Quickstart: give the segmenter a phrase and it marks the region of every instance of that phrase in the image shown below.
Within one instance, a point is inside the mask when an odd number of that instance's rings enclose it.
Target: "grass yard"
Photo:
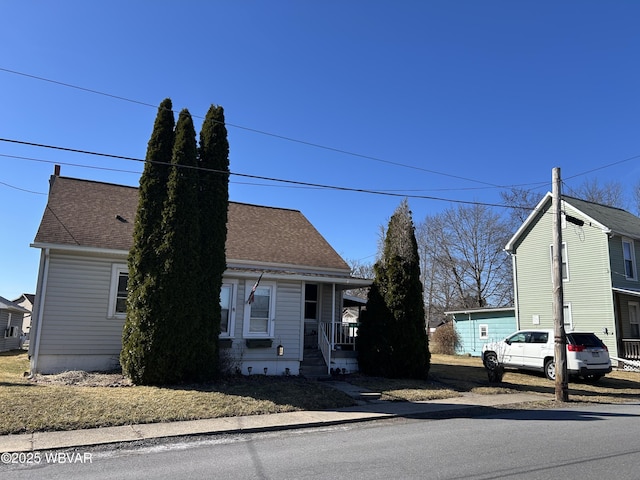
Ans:
[[[302,410],[319,410],[339,408],[355,404],[352,398],[320,382],[314,382],[296,377],[267,377],[260,375],[230,378],[214,384],[166,387],[65,385],[60,382],[31,381],[23,375],[29,368],[26,352],[0,352],[0,408],[4,414],[0,419],[0,434],[90,428],[94,427],[272,413]],[[463,392],[482,394],[503,394],[518,391],[554,394],[555,385],[541,374],[508,370],[500,384],[490,386],[481,359],[463,356],[433,355],[429,381],[373,378],[360,375],[349,375],[345,380],[381,394],[381,399],[392,401],[422,401],[458,396]],[[569,382],[569,402],[620,403],[640,399],[640,373],[615,371],[594,385],[581,382]],[[540,408],[554,402],[534,403],[527,408]]]
[[[132,424],[273,413],[302,410],[320,410],[350,406],[355,403],[349,396],[319,382],[309,382],[296,377],[273,377],[257,376],[233,378],[214,384],[166,387],[124,386],[117,387],[62,385],[46,383],[34,383],[22,375],[28,370],[28,360],[25,352],[0,352],[0,410],[4,412],[0,420],[0,434],[19,433],[39,431],[66,430]]]

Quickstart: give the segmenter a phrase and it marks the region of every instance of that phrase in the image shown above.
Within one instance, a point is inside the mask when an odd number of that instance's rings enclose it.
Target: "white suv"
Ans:
[[[487,369],[493,369],[498,366],[532,370],[543,371],[548,379],[555,380],[554,339],[554,330],[522,330],[514,333],[500,342],[488,343],[483,346],[482,355],[483,363]],[[566,333],[567,343],[567,370],[569,375],[579,375],[587,380],[596,381],[612,370],[608,349],[600,339],[593,333],[572,332]]]

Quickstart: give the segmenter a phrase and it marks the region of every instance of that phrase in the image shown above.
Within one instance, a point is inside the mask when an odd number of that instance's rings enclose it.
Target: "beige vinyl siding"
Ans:
[[[39,355],[118,355],[121,349],[122,331],[125,318],[108,318],[108,310],[112,264],[126,264],[126,258],[116,258],[85,257],[52,252],[50,256],[48,286],[44,306]]]
[[[272,348],[247,348],[242,330],[246,299],[255,281],[248,280],[244,282],[240,282],[238,296],[238,305],[236,317],[236,342],[241,342],[242,360],[246,362],[256,362],[256,372],[260,373],[259,361],[276,361],[276,347],[281,343],[284,347],[284,357],[279,360],[293,360],[298,361],[300,356],[300,339],[302,323],[302,282],[277,282],[275,298],[275,328]]]
[[[320,319],[321,322],[332,322],[335,311],[335,306],[333,302],[333,288],[332,284],[322,284],[320,298],[321,298]],[[340,292],[336,290],[336,296],[335,298],[337,304],[338,302]],[[338,315],[335,317],[336,321],[342,318]]]
[[[303,282],[278,282],[276,305],[276,318],[274,347],[281,343],[285,348],[285,359],[298,359],[301,357],[300,344],[303,322]]]
[[[608,235],[599,228],[591,226],[587,223],[582,227],[568,223],[562,230],[562,240],[566,245],[569,279],[563,282],[564,304],[570,304],[573,330],[588,331],[598,334],[607,344],[610,350],[615,349],[614,336],[605,337],[601,333],[603,328],[608,328],[609,333],[615,331],[614,313],[609,262]],[[541,215],[517,248],[518,302],[519,328],[530,328],[534,326],[542,328],[553,328],[553,294],[550,247],[553,241],[552,216],[550,210]],[[581,219],[581,215],[565,203],[564,207],[570,215]],[[538,315],[540,321],[539,325],[533,324],[533,315]]]

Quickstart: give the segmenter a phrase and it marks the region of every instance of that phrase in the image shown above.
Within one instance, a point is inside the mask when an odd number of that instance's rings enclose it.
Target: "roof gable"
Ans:
[[[564,195],[561,196],[563,204],[562,210],[565,211],[567,204],[586,219],[588,223],[605,231],[636,239],[640,239],[640,218],[620,208],[608,206]],[[513,252],[516,246],[525,235],[528,230],[535,224],[542,214],[546,213],[551,207],[552,199],[552,195],[549,191],[542,199],[506,245],[505,250],[509,252]]]
[[[138,203],[138,189],[133,187],[62,177],[53,176],[48,202],[34,242],[36,246],[49,245],[59,245],[86,248],[127,251],[132,247],[133,231]],[[350,268],[300,211],[230,202],[226,251],[228,261],[240,261],[337,270],[344,270],[348,275]]]

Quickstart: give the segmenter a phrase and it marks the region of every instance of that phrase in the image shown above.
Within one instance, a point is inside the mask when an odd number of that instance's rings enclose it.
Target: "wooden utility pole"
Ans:
[[[561,204],[560,185],[561,185],[560,168],[553,168],[552,201],[553,223],[553,254],[552,258],[553,284],[553,303],[554,333],[555,341],[554,345],[555,363],[555,401],[564,402],[568,401],[566,338],[564,326],[563,308],[564,304],[563,297],[562,256]]]

